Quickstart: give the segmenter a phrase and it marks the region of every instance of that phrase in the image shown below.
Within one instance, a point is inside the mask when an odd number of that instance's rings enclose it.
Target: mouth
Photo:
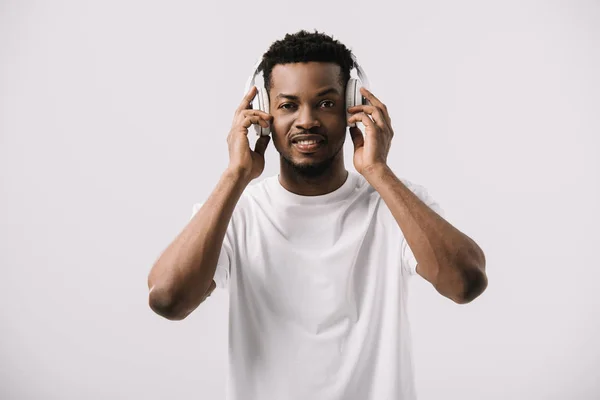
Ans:
[[[297,150],[302,153],[313,153],[317,151],[324,146],[326,142],[325,138],[319,135],[298,135],[292,139],[292,146]]]

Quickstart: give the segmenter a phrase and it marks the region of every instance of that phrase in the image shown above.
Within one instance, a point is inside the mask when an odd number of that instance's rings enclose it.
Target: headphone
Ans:
[[[347,108],[352,106],[369,104],[359,91],[362,86],[369,90],[369,83],[366,74],[359,64],[355,56],[351,54],[353,65],[356,69],[359,79],[350,78],[346,86],[345,107]],[[253,109],[260,110],[269,114],[269,99],[267,91],[264,85],[257,85],[257,93],[251,104]],[[250,89],[255,83],[256,77],[259,73],[258,68],[263,59],[261,58],[256,63],[253,68],[253,72],[246,82],[244,94],[247,94]],[[262,136],[266,136],[270,134],[270,127],[265,128],[257,124],[253,124],[257,135]],[[350,118],[351,115],[346,111],[346,119]],[[353,123],[347,126],[355,127],[357,123]]]

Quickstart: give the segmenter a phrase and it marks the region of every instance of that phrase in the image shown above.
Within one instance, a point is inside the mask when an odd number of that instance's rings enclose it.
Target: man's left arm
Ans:
[[[349,128],[354,145],[354,166],[382,197],[398,224],[417,261],[417,273],[431,283],[439,293],[459,304],[469,303],[486,289],[488,282],[485,270],[485,257],[483,251],[473,240],[449,223],[423,202],[397,178],[386,162],[393,135],[390,118],[386,106],[371,93],[363,88],[362,92],[371,105],[360,105],[347,109],[353,115],[348,119],[348,123],[361,122],[365,125],[365,135],[357,127]]]
[[[439,293],[460,304],[468,303],[480,295],[487,286],[487,277],[485,271],[485,256],[480,247],[470,238],[457,229],[424,203],[407,187],[400,181],[388,167],[371,168],[365,175],[370,184],[379,192],[401,229],[417,261],[417,273],[431,283]]]

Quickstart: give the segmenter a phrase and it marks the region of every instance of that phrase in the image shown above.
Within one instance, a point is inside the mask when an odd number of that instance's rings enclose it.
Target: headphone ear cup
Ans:
[[[363,104],[362,100],[362,96],[360,92],[361,82],[357,79],[351,78],[348,82],[346,88],[346,109],[354,106]],[[348,119],[353,115],[346,111],[346,118]],[[346,124],[350,127],[356,127],[356,123],[352,123],[350,124]]]
[[[269,106],[268,95],[266,89],[262,86],[257,86],[257,93],[256,97],[257,101],[257,107],[252,107],[268,114],[269,112]],[[268,136],[270,133],[270,127],[264,128],[258,124],[254,124],[254,128],[257,135],[262,136]]]

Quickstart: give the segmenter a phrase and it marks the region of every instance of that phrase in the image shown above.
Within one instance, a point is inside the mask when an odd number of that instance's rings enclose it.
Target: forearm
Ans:
[[[203,300],[213,280],[219,255],[228,225],[236,205],[248,183],[246,179],[242,178],[238,173],[228,170],[221,177],[216,187],[201,208],[169,246],[163,252],[153,266],[148,277],[148,286],[150,290],[149,301],[151,308],[159,314],[171,319],[182,319],[197,307]]]
[[[487,284],[485,276],[485,258],[483,252],[476,243],[449,223],[424,203],[408,188],[400,181],[388,167],[379,167],[373,169],[366,174],[367,180],[378,191],[393,215],[404,235],[419,265],[419,273],[432,284],[443,295],[459,303],[468,302],[481,293]]]

